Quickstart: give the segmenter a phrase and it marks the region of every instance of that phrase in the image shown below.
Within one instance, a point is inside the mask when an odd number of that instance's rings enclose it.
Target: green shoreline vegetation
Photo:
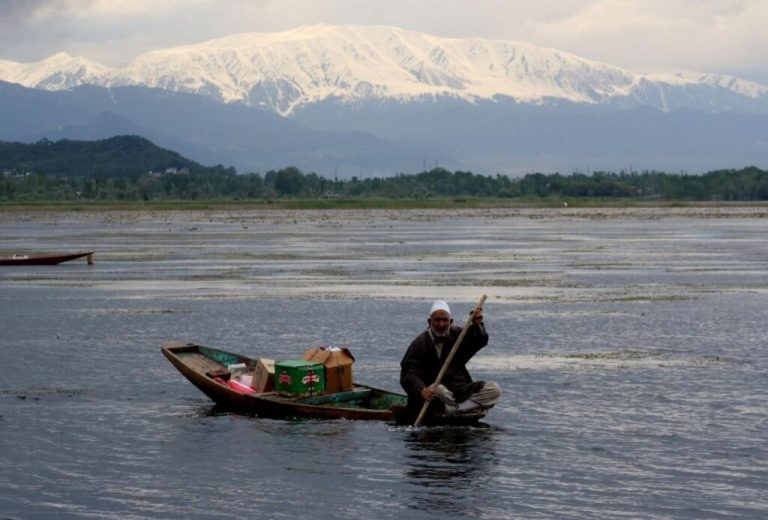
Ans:
[[[768,171],[750,167],[740,170],[722,170],[697,176],[648,172],[627,174],[595,173],[591,175],[530,174],[514,179],[499,175],[494,177],[436,169],[418,174],[369,179],[327,180],[312,173],[306,175],[296,168],[268,172],[263,178],[260,174],[191,173],[186,175],[150,176],[106,178],[64,177],[39,174],[0,177],[0,208],[48,206],[73,209],[178,208],[192,209],[245,207],[253,209],[343,209],[470,208],[555,207],[657,206],[757,204],[768,201]]]
[[[398,173],[386,177],[330,179],[292,167],[260,173],[238,173],[232,168],[203,166],[136,136],[120,136],[100,141],[43,141],[33,144],[0,142],[0,208],[5,209],[22,206],[28,209],[39,207],[79,210],[103,208],[120,209],[198,209],[221,208],[282,209],[396,209],[415,208],[456,209],[572,206],[576,207],[697,205],[704,204],[755,204],[768,200],[768,172],[755,166],[713,171],[699,175],[653,171],[632,171],[559,174],[531,173],[514,178],[499,174],[491,176],[437,168],[413,174]]]
[[[574,199],[565,200],[557,198],[513,199],[480,198],[472,199],[437,198],[431,199],[383,199],[361,198],[357,199],[339,199],[331,201],[312,199],[283,199],[271,201],[172,200],[162,201],[48,201],[22,202],[0,202],[0,212],[43,212],[54,211],[77,212],[128,211],[206,211],[331,210],[428,210],[537,209],[542,208],[583,209],[680,208],[768,208],[768,201],[742,201],[738,202],[718,201],[638,201],[615,199]]]

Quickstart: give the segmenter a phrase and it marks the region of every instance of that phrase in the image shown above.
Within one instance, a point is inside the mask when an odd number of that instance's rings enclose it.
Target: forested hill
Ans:
[[[164,172],[167,168],[184,169],[196,173],[216,170],[212,168],[207,168],[172,151],[161,148],[144,138],[136,136],[117,136],[108,139],[92,141],[59,140],[54,142],[45,139],[33,144],[0,141],[0,170],[20,174],[31,173],[49,176],[68,177],[136,178],[151,171]]]

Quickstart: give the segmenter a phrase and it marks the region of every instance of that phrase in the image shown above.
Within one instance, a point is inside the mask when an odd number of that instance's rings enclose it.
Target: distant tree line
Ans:
[[[144,174],[137,177],[78,176],[69,177],[41,174],[0,177],[0,201],[61,201],[84,200],[116,201],[221,200],[267,200],[281,198],[426,198],[449,197],[546,198],[604,198],[652,201],[674,200],[687,201],[768,201],[768,171],[752,167],[736,170],[719,170],[700,175],[671,174],[662,172],[620,173],[597,172],[590,175],[576,173],[569,175],[536,173],[513,179],[501,175],[487,176],[461,171],[453,172],[439,168],[416,174],[400,174],[389,177],[338,179],[331,180],[312,173],[305,174],[294,166],[262,174],[237,174],[229,170],[196,172],[185,175],[156,175]]]
[[[70,201],[75,200],[120,201],[219,200],[268,200],[280,198],[426,198],[449,197],[544,198],[611,198],[615,199],[705,201],[749,201],[768,200],[768,172],[753,166],[737,170],[719,170],[700,175],[651,171],[575,173],[569,175],[532,173],[516,179],[502,175],[488,176],[439,168],[415,174],[397,174],[389,177],[329,179],[291,167],[260,173],[239,174],[232,168],[204,167],[173,152],[160,148],[140,137],[122,136],[99,141],[43,141],[33,144],[0,142],[0,201]]]

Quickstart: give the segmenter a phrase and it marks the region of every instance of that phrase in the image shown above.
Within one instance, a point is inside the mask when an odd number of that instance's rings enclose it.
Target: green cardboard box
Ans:
[[[280,393],[285,393],[297,396],[306,396],[322,394],[325,390],[325,383],[324,364],[300,359],[276,362],[274,374],[276,391]]]

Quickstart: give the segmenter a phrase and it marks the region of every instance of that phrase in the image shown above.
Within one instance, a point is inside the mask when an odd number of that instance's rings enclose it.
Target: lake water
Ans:
[[[0,267],[0,519],[237,519],[244,518],[391,519],[588,519],[768,518],[768,378],[766,315],[768,304],[768,208],[560,210],[270,212],[266,211],[47,213],[0,212],[0,257],[19,252],[96,250],[94,266],[82,260],[50,267]],[[491,342],[469,365],[475,378],[499,382],[504,396],[479,428],[400,428],[381,422],[274,420],[226,413],[218,409],[171,366],[159,352],[163,340],[193,342],[258,357],[295,358],[316,344],[347,346],[355,356],[355,379],[398,390],[399,361],[410,340],[422,330],[433,298],[447,299],[459,323],[483,293],[488,295],[485,311]]]

